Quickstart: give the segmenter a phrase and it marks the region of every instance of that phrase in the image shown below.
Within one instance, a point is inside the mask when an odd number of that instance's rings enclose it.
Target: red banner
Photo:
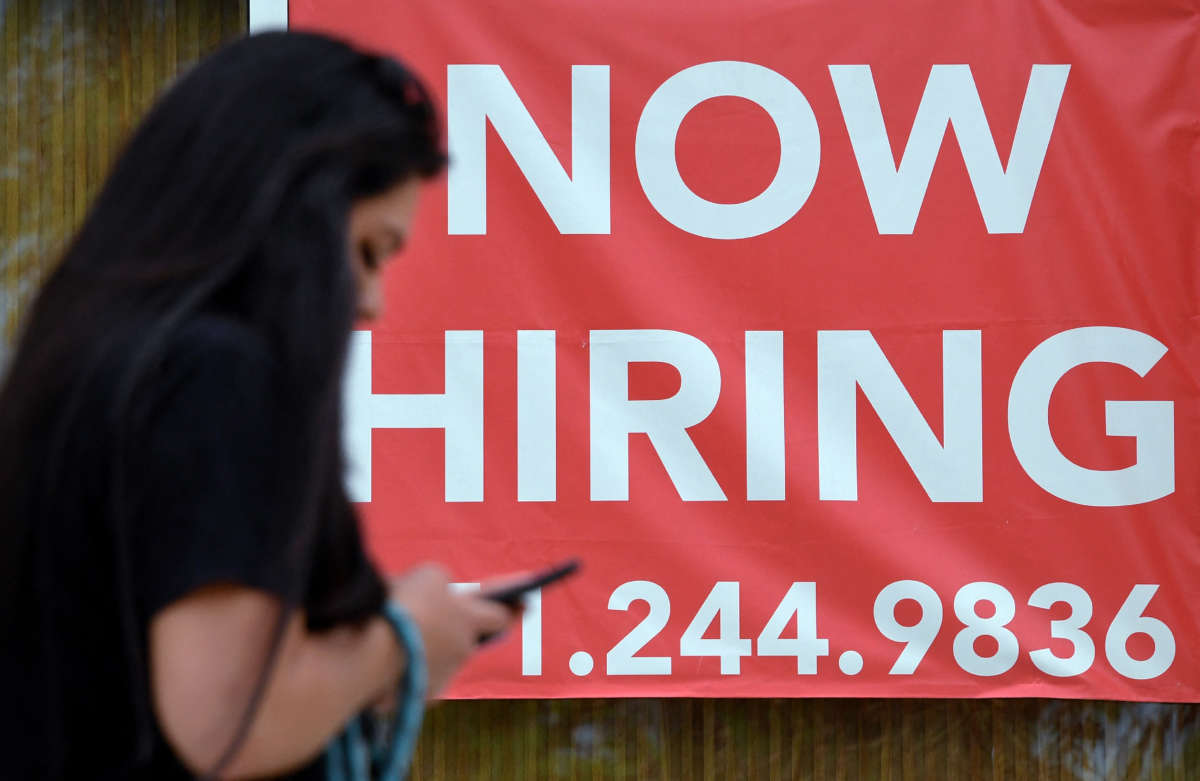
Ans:
[[[585,571],[532,603],[514,640],[481,655],[453,689],[458,697],[690,696],[1068,697],[1200,701],[1196,571],[1200,560],[1200,380],[1197,169],[1200,164],[1200,18],[1193,3],[980,2],[525,2],[292,0],[289,25],[330,31],[400,56],[425,77],[446,112],[451,172],[428,192],[410,248],[389,273],[387,317],[354,337],[346,434],[373,551],[389,571],[426,559],[446,561],[464,582],[581,556]]]

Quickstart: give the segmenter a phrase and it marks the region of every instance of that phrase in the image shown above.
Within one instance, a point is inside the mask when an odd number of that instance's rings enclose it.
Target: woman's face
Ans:
[[[382,268],[402,251],[410,229],[422,184],[417,178],[411,178],[396,185],[383,193],[356,201],[350,209],[348,255],[356,285],[357,312],[358,318],[370,320],[382,314],[383,302]]]

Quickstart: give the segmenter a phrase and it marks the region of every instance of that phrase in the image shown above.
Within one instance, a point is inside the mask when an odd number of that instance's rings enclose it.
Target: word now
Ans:
[[[981,502],[983,496],[981,331],[943,330],[943,439],[940,443],[871,333],[862,329],[817,331],[819,499],[850,502],[858,498],[856,412],[860,387],[932,502]],[[591,330],[589,348],[590,496],[593,501],[629,500],[629,434],[645,434],[684,501],[722,501],[728,499],[686,430],[706,419],[717,403],[723,378],[716,357],[704,342],[678,330]],[[1125,506],[1154,501],[1175,491],[1173,401],[1106,401],[1106,435],[1135,437],[1136,463],[1118,470],[1090,470],[1071,461],[1056,447],[1047,413],[1054,387],[1069,370],[1088,363],[1114,363],[1144,376],[1166,353],[1165,345],[1143,332],[1117,327],[1085,327],[1060,332],[1038,345],[1023,361],[1010,386],[1007,423],[1013,450],[1028,476],[1046,491],[1066,501],[1089,506]],[[445,499],[449,502],[476,502],[484,500],[483,331],[445,331],[445,392],[438,394],[373,394],[371,332],[353,333],[346,380],[345,443],[349,463],[348,488],[353,501],[371,501],[371,431],[380,428],[431,428],[445,431]],[[746,331],[745,336],[746,450],[747,501],[785,501],[786,469],[782,331]],[[554,330],[517,331],[518,500],[556,501],[556,359]],[[671,364],[680,374],[680,389],[668,399],[642,400],[629,398],[628,366],[641,361]]]
[[[822,155],[816,115],[802,92],[782,74],[760,65],[736,60],[697,64],[671,76],[648,98],[635,131],[635,164],[641,185],[650,203],[668,221],[688,233],[716,239],[741,239],[766,233],[786,223],[803,207],[815,184]],[[1033,64],[1007,165],[1001,162],[970,68],[966,65],[933,65],[899,167],[895,163],[872,73],[869,65],[829,65],[828,69],[879,233],[911,235],[948,125],[952,124],[988,233],[1023,233],[1071,66]],[[572,65],[570,176],[561,164],[501,67],[487,64],[448,65],[447,117],[449,156],[455,161],[448,174],[448,234],[486,234],[486,131],[490,122],[558,229],[563,234],[610,234],[610,127],[609,66]],[[758,196],[738,204],[714,203],[696,195],[681,178],[675,155],[676,137],[685,116],[702,101],[721,96],[741,97],[760,106],[772,119],[779,135],[780,157],[774,180]]]

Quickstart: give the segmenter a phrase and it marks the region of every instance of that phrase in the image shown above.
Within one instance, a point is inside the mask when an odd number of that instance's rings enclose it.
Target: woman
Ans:
[[[402,248],[421,186],[444,167],[433,106],[422,86],[397,63],[317,35],[276,33],[239,40],[196,66],[158,102],[129,142],[83,225],[34,304],[0,394],[0,604],[3,777],[40,778],[323,777],[322,751],[354,714],[390,696],[407,662],[380,608],[390,599],[406,609],[422,636],[434,693],[475,648],[476,638],[499,631],[512,619],[507,610],[475,596],[451,594],[443,571],[427,566],[386,585],[363,552],[356,515],[343,490],[339,422],[341,370],[354,317],[379,313],[381,267]]]

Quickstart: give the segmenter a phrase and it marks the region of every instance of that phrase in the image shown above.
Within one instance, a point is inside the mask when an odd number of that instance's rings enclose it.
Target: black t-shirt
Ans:
[[[262,338],[228,320],[208,316],[186,326],[174,340],[153,383],[134,400],[145,439],[125,452],[126,526],[113,522],[111,466],[117,444],[103,421],[110,398],[91,399],[96,428],[70,437],[60,495],[30,507],[39,529],[20,578],[28,599],[19,621],[21,642],[6,642],[0,677],[11,706],[9,740],[29,739],[16,747],[20,777],[189,779],[153,719],[147,670],[147,626],[156,612],[200,587],[221,583],[239,584],[301,602],[313,631],[368,618],[381,608],[386,592],[363,548],[356,516],[338,486],[299,486],[286,468],[295,421],[285,420],[273,355]],[[306,546],[292,508],[314,502],[320,511]],[[151,725],[148,755],[132,769],[139,715]],[[292,778],[324,778],[320,757]],[[61,757],[29,756],[45,744],[66,746]],[[38,443],[30,457],[43,458],[51,451]],[[231,709],[231,718],[240,717],[240,704]]]

